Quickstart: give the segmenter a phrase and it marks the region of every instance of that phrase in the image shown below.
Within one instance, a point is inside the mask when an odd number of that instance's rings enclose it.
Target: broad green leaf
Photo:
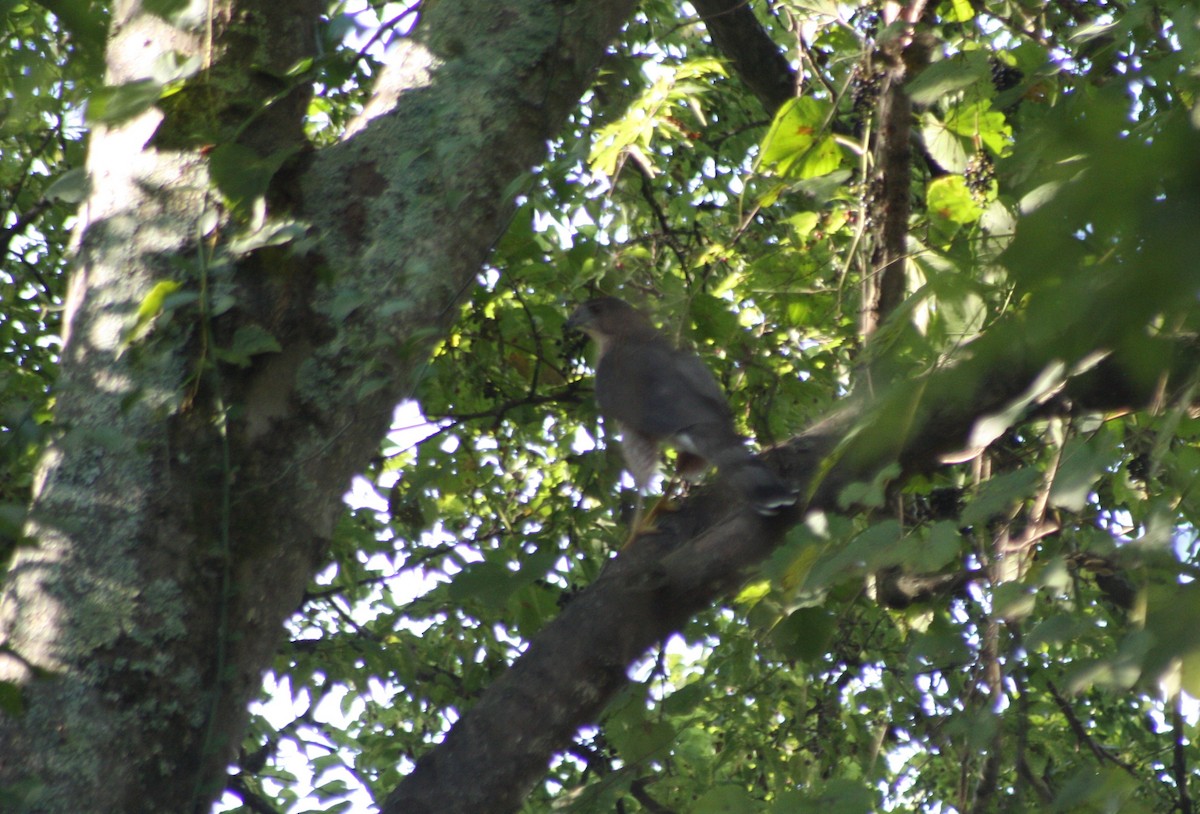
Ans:
[[[89,124],[115,126],[140,114],[154,105],[161,97],[163,86],[150,79],[142,79],[116,86],[106,86],[93,93],[88,102],[87,119]]]
[[[949,521],[938,521],[926,530],[918,541],[917,554],[907,563],[917,571],[928,572],[938,571],[944,566],[959,559],[964,546],[964,542],[957,523]]]
[[[823,607],[811,607],[796,610],[778,624],[771,633],[772,639],[780,650],[787,656],[811,663],[822,657],[826,650],[834,631],[836,617]]]
[[[236,255],[245,254],[261,248],[284,245],[302,240],[308,234],[308,229],[302,224],[294,222],[281,222],[269,221],[256,231],[250,234],[238,238],[231,243],[230,252]]]
[[[850,779],[834,778],[826,781],[815,783],[787,806],[775,806],[772,810],[772,814],[802,814],[800,812],[819,811],[823,814],[870,814],[876,810],[874,793],[860,782]]]
[[[923,143],[935,161],[946,171],[953,174],[961,173],[967,168],[968,154],[961,136],[931,113],[927,112],[921,115],[921,134]]]
[[[164,312],[164,307],[168,297],[181,289],[182,284],[176,281],[164,280],[155,284],[143,299],[136,312],[133,323],[127,327],[123,338],[124,344],[128,345],[140,340],[147,334],[155,322]]]
[[[742,787],[726,785],[714,788],[703,794],[690,809],[691,814],[751,814],[762,810],[762,804]]]
[[[106,35],[105,16],[99,12],[95,5],[87,0],[40,0],[39,4],[56,16],[70,33],[80,52],[72,55],[77,57],[85,57],[88,64],[100,56],[103,49]]]
[[[54,181],[46,190],[44,195],[49,200],[73,204],[81,203],[91,192],[91,180],[85,168],[79,167],[69,170]]]
[[[266,353],[276,353],[282,349],[278,341],[267,331],[260,326],[253,324],[247,324],[239,327],[235,332],[229,347],[218,349],[217,354],[221,360],[240,367],[248,367],[251,363],[254,356]]]
[[[1010,151],[1012,131],[1003,113],[991,108],[991,102],[987,100],[979,100],[971,104],[954,106],[945,119],[945,124],[948,129],[976,143],[981,142],[995,155],[1005,155]]]
[[[775,165],[778,172],[784,174],[818,144],[826,141],[822,134],[828,123],[830,105],[826,102],[810,97],[799,97],[786,102],[776,114],[769,130],[761,145],[760,165]],[[827,162],[827,158],[816,160],[817,165]],[[820,151],[825,152],[826,148],[822,147]]]
[[[604,730],[608,739],[624,760],[630,763],[638,763],[661,753],[676,737],[676,729],[666,721],[649,718],[645,709],[639,702],[625,706],[620,712],[606,719]]]
[[[1136,792],[1136,781],[1125,772],[1115,767],[1094,768],[1090,766],[1075,773],[1066,779],[1054,801],[1052,811],[1059,812],[1089,811],[1106,812],[1129,812],[1133,814],[1149,810],[1138,806],[1132,798]]]
[[[218,188],[235,209],[242,209],[254,200],[264,196],[274,175],[291,154],[291,151],[280,151],[262,158],[251,148],[235,143],[226,143],[216,147],[208,156],[211,176]]]
[[[968,0],[952,0],[952,6],[954,18],[959,22],[969,22],[975,15],[975,11],[971,4]]]
[[[789,218],[789,222],[798,237],[808,237],[819,223],[819,215],[815,212],[801,212]]]
[[[936,62],[926,68],[904,86],[906,90],[917,105],[929,105],[946,95],[973,85],[987,83],[990,79],[990,70],[986,54],[978,51],[971,51]]]
[[[1072,511],[1083,511],[1094,485],[1117,458],[1118,452],[1114,447],[1112,438],[1105,432],[1088,437],[1077,436],[1069,439],[1063,449],[1059,466],[1054,478],[1050,494],[1050,501],[1052,505]]]
[[[968,189],[962,175],[943,176],[930,182],[927,191],[927,204],[931,212],[956,224],[969,224],[977,222],[983,213],[983,207],[976,200]]]
[[[818,139],[812,147],[794,162],[781,161],[780,168],[782,172],[786,172],[789,176],[801,179],[812,179],[829,175],[839,169],[842,161],[842,153],[841,149],[832,137],[825,136]]]
[[[1026,638],[1026,646],[1032,651],[1050,645],[1058,645],[1071,640],[1079,635],[1088,625],[1081,620],[1065,613],[1051,616],[1041,621],[1031,630]]]
[[[0,710],[9,716],[19,716],[24,708],[23,693],[20,685],[14,682],[0,681]],[[0,655],[4,655],[1,651]]]
[[[899,471],[899,465],[891,464],[875,475],[874,479],[870,483],[862,482],[848,484],[839,495],[838,499],[840,505],[845,506],[857,505],[871,507],[879,507],[883,505],[884,499],[884,492],[888,482],[895,478]]]
[[[995,587],[993,594],[993,604],[995,615],[1009,622],[1022,620],[1034,610],[1035,597],[1028,587],[1018,582],[1006,582]]]
[[[508,599],[518,586],[515,574],[502,564],[490,561],[470,563],[462,572],[454,576],[449,585],[449,598],[456,602],[465,603],[479,602],[487,607],[496,608],[505,607]]]
[[[1042,473],[1035,468],[1025,467],[993,477],[984,483],[962,512],[961,521],[964,525],[973,526],[985,524],[993,519],[1006,515],[1016,504],[1032,495],[1034,490],[1042,478]]]
[[[1151,637],[1152,645],[1141,662],[1146,676],[1153,681],[1177,665],[1177,661],[1200,651],[1200,627],[1195,622],[1200,612],[1200,584],[1189,583],[1180,585],[1152,585],[1147,589],[1145,630]]]
[[[685,686],[668,695],[662,702],[663,712],[668,715],[680,717],[690,715],[704,700],[707,694],[707,689],[705,683],[697,682]]]

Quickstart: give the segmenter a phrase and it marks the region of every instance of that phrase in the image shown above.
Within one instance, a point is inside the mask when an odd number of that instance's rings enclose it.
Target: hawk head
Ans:
[[[623,300],[615,297],[603,297],[588,301],[578,307],[565,323],[566,328],[584,332],[594,340],[602,355],[611,339],[619,337],[624,338],[644,339],[656,337],[658,332],[643,314]]]

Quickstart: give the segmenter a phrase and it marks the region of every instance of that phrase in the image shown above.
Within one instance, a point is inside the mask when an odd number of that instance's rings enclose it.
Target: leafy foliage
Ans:
[[[790,438],[849,397],[869,393],[880,406],[855,427],[845,446],[902,441],[915,411],[946,409],[988,390],[988,372],[1019,360],[1036,374],[1028,391],[980,419],[975,446],[949,464],[917,468],[906,461],[844,493],[845,513],[808,516],[738,597],[697,617],[634,670],[635,678],[594,729],[582,731],[527,800],[527,811],[1188,811],[1197,792],[1194,697],[1200,696],[1195,487],[1200,461],[1194,368],[1200,173],[1196,156],[1197,8],[1188,2],[930,3],[920,25],[931,59],[905,86],[915,106],[905,302],[868,338],[860,335],[861,282],[873,276],[872,231],[884,213],[876,190],[880,53],[900,32],[875,6],[785,1],[753,5],[760,25],[797,59],[798,98],[765,113],[696,20],[676,4],[647,0],[521,198],[518,214],[412,396],[430,423],[418,437],[398,426],[365,476],[370,496],[348,512],[274,668],[275,696],[295,695],[301,713],[280,727],[256,713],[235,780],[241,797],[297,809],[299,782],[277,756],[288,743],[308,752],[325,810],[343,810],[355,785],[381,799],[575,593],[594,579],[623,538],[632,501],[610,433],[591,403],[587,351],[562,329],[570,305],[597,292],[623,294],[652,312],[667,332],[701,352],[729,394],[740,426],[763,446]],[[81,199],[79,108],[89,91],[89,38],[35,5],[8,12],[4,133],[19,149],[0,151],[0,190],[5,210],[0,369],[0,532],[14,540],[49,406],[70,205]],[[359,109],[377,65],[340,41],[353,22],[338,5],[327,15],[327,56],[290,78],[317,84],[308,133],[316,147],[334,142]],[[260,197],[279,164],[235,155],[226,143],[212,153],[213,172],[231,204]],[[1100,369],[1105,393],[1160,391],[1148,404],[1072,405],[1063,388]],[[161,101],[162,84],[107,91],[105,117]],[[269,335],[237,340],[233,362],[274,346]]]
[[[5,10],[2,21],[6,55],[0,62],[0,179],[0,302],[3,306],[0,334],[4,363],[0,370],[0,559],[6,560],[19,535],[32,481],[33,464],[49,420],[49,388],[55,377],[67,247],[73,209],[87,194],[87,181],[82,169],[84,129],[80,126],[81,108],[101,59],[106,17],[102,9],[89,10],[83,2],[56,3],[57,20],[39,5],[15,4]]]

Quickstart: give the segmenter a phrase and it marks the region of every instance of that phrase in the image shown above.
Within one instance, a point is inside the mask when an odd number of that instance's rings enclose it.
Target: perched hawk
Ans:
[[[712,464],[758,513],[769,516],[796,502],[797,495],[747,449],[745,441],[734,429],[731,410],[713,375],[696,354],[674,347],[643,315],[627,303],[615,297],[605,297],[582,304],[569,319],[566,327],[584,331],[598,346],[595,391],[600,413],[617,422],[622,438],[622,453],[639,492],[648,485],[658,466],[661,446],[666,443],[678,450],[681,476],[696,477]]]

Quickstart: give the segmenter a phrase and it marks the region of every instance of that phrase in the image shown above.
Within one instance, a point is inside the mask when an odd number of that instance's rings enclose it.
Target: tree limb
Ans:
[[[700,14],[715,45],[727,56],[738,75],[760,101],[768,113],[772,113],[796,94],[796,76],[786,58],[756,18],[747,0],[694,0],[693,5]]]
[[[801,511],[767,520],[744,508],[729,513],[727,501],[714,499],[719,483],[700,491],[627,548],[532,641],[523,655],[465,713],[443,741],[419,759],[415,770],[386,798],[383,814],[497,814],[516,810],[528,789],[543,775],[553,753],[564,749],[578,728],[596,721],[613,695],[627,683],[626,667],[655,644],[680,629],[691,616],[736,589],[783,539],[787,528],[801,518]],[[882,467],[899,458],[907,472],[923,471],[965,443],[977,418],[1018,397],[1040,370],[1037,353],[1026,355],[1000,332],[995,341],[1008,357],[1000,363],[983,342],[979,355],[955,369],[942,371],[915,385],[926,397],[913,406],[908,384],[871,406],[848,406],[764,457],[808,498],[803,511],[840,511],[839,495],[846,484],[870,479]],[[898,412],[897,401],[916,411],[906,433],[897,433],[891,423],[878,420],[883,412]],[[853,444],[840,443],[853,426],[859,431]],[[991,371],[984,387],[983,370]]]

